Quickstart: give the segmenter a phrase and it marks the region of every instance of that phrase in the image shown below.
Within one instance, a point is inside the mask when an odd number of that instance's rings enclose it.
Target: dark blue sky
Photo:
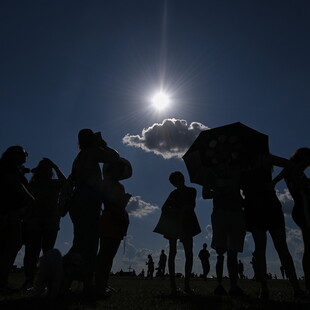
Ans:
[[[129,192],[138,198],[131,219],[128,253],[119,256],[117,266],[137,263],[137,269],[150,251],[156,256],[166,242],[152,231],[159,216],[159,208],[172,188],[167,179],[170,172],[177,169],[186,173],[185,164],[174,155],[169,159],[171,148],[158,152],[159,142],[170,143],[182,129],[190,135],[190,124],[196,122],[211,128],[238,121],[242,122],[269,135],[271,152],[287,158],[299,146],[308,146],[310,104],[309,80],[310,64],[310,1],[258,1],[160,0],[66,1],[54,0],[20,1],[9,0],[0,2],[0,103],[1,151],[14,144],[22,144],[29,153],[28,166],[34,167],[42,157],[51,157],[67,175],[77,151],[77,133],[81,128],[88,127],[101,132],[109,144],[133,163],[134,177],[123,182]],[[200,187],[194,185],[199,193],[197,211],[203,231],[195,240],[195,251],[198,251],[203,241],[210,242],[209,228],[212,203],[200,200]],[[150,98],[161,86],[171,95],[171,105],[160,113],[151,106]],[[72,240],[70,219],[64,218],[58,245],[64,253]],[[159,123],[157,135],[146,136],[142,129],[154,132],[154,123]],[[270,262],[277,272],[277,256],[270,256]],[[291,243],[299,265],[298,245]],[[245,260],[253,248],[249,238]],[[288,215],[287,223],[293,235],[294,227]],[[180,129],[177,120],[185,120],[186,124]],[[164,119],[176,119],[167,123],[168,127],[163,126]],[[180,153],[185,150],[186,145],[178,145]],[[130,143],[121,142],[128,135]],[[139,145],[132,142],[138,135]],[[279,184],[280,191],[284,191],[284,184]]]

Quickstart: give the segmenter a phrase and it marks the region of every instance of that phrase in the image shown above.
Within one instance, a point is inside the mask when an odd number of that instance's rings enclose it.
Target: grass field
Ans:
[[[176,297],[169,296],[169,278],[152,280],[136,277],[119,277],[113,276],[110,281],[110,285],[119,291],[112,294],[107,300],[99,300],[91,304],[83,302],[81,292],[81,285],[75,281],[72,296],[64,300],[51,301],[44,297],[35,299],[28,293],[20,292],[0,299],[0,310],[15,309],[52,309],[61,310],[66,309],[70,310],[111,309],[130,309],[165,310],[206,309],[215,310],[219,309],[223,310],[228,309],[270,309],[274,310],[279,309],[284,310],[288,309],[301,310],[310,310],[310,300],[300,300],[294,299],[292,290],[287,280],[270,280],[269,285],[271,293],[269,302],[262,302],[257,299],[259,288],[258,284],[251,280],[240,280],[239,283],[241,288],[247,293],[247,297],[218,297],[213,294],[213,290],[217,284],[216,279],[209,279],[205,282],[201,279],[192,279],[191,285],[195,292],[194,296],[181,295]],[[16,285],[20,286],[23,280],[23,274],[15,274],[11,280]],[[177,284],[181,289],[183,285],[183,279],[177,279]],[[223,286],[228,290],[228,279],[224,279]]]

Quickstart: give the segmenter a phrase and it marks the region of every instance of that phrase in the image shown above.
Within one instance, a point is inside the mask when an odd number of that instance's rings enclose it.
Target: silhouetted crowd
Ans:
[[[2,155],[0,162],[1,199],[0,210],[0,294],[4,295],[16,291],[9,284],[9,275],[19,250],[25,245],[24,265],[25,281],[22,289],[31,289],[37,296],[46,292],[48,297],[56,297],[68,294],[73,280],[83,281],[83,293],[90,298],[106,297],[113,289],[109,285],[109,277],[115,255],[128,229],[129,219],[126,207],[131,196],[120,181],[132,177],[132,166],[103,140],[100,133],[95,133],[90,129],[82,129],[78,134],[79,151],[73,163],[70,175],[66,177],[52,160],[44,157],[32,171],[24,167],[28,154],[22,146],[11,146]],[[310,286],[310,183],[304,171],[310,164],[310,148],[299,148],[288,160],[265,152],[260,152],[245,162],[224,162],[215,169],[206,170],[202,188],[202,197],[213,201],[211,220],[213,234],[211,246],[217,253],[216,276],[218,283],[214,293],[220,295],[243,296],[247,293],[238,286],[238,280],[244,278],[242,262],[238,258],[238,253],[242,252],[246,231],[252,232],[255,247],[252,262],[256,280],[260,283],[260,298],[269,299],[266,253],[267,230],[271,236],[286,276],[290,282],[296,298],[308,298]],[[168,258],[163,249],[156,270],[159,277],[164,277],[167,262],[170,281],[171,294],[177,296],[180,292],[176,284],[175,262],[178,239],[183,244],[185,256],[185,272],[183,293],[191,295],[195,293],[190,286],[193,262],[193,237],[199,234],[201,230],[195,211],[197,193],[195,188],[186,186],[184,175],[179,171],[173,171],[168,179],[175,188],[163,204],[161,215],[154,231],[164,236],[169,242]],[[292,218],[301,230],[304,243],[303,268],[306,288],[300,287],[292,257],[287,246],[283,210],[274,187],[283,178],[294,200]],[[62,217],[68,213],[73,224],[73,240],[71,249],[64,255],[54,248]],[[203,278],[206,281],[210,268],[208,245],[204,244],[198,256],[202,264]],[[227,267],[230,283],[228,293],[222,284],[225,253],[227,257]],[[149,254],[147,263],[147,277],[152,277],[155,270],[153,258]],[[272,177],[273,165],[284,168],[276,177]],[[28,181],[24,174],[32,172],[32,178]],[[104,164],[101,170],[100,163]]]

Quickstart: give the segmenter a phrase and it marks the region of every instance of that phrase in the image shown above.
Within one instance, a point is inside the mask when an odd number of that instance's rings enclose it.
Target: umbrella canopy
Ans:
[[[202,131],[190,147],[187,152],[182,156],[185,163],[192,183],[203,185],[205,179],[210,172],[214,175],[216,175],[218,171],[223,165],[244,164],[249,160],[259,154],[269,152],[268,140],[268,136],[249,127],[239,122],[234,123],[211,129]]]

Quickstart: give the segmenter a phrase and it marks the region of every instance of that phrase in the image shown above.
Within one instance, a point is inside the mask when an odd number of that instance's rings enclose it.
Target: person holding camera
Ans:
[[[71,209],[70,207],[69,214],[73,224],[74,235],[72,248],[69,251],[80,254],[83,260],[83,264],[81,270],[81,278],[83,282],[85,295],[90,298],[94,297],[93,280],[93,275],[95,268],[95,264],[99,240],[99,223],[102,201],[103,182],[101,170],[99,163],[112,163],[119,160],[119,154],[114,150],[108,147],[106,143],[101,137],[101,133],[95,133],[90,129],[81,129],[78,135],[78,141],[80,150],[72,165],[71,177],[74,185],[74,190]]]
[[[43,158],[36,167],[31,170],[32,174],[33,174],[28,186],[29,190],[36,200],[32,209],[25,217],[23,225],[24,225],[24,231],[26,236],[24,240],[25,244],[24,269],[26,278],[23,287],[25,289],[29,289],[33,287],[33,283],[41,250],[42,250],[43,254],[54,247],[59,229],[60,229],[60,216],[57,204],[58,197],[60,189],[64,185],[66,178],[59,168],[54,162],[47,158]],[[57,178],[54,178],[54,171],[56,174]]]

